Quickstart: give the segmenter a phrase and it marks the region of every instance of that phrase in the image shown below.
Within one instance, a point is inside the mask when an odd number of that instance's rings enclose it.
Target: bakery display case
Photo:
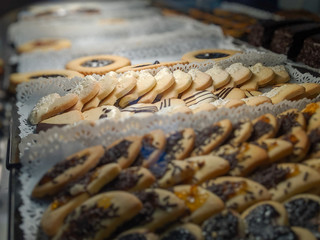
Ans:
[[[61,2],[37,3],[15,12],[15,20],[7,19],[3,40],[4,73],[2,77],[3,95],[1,103],[10,115],[4,114],[2,140],[7,141],[6,166],[9,171],[8,239],[200,239],[277,239],[281,237],[293,239],[319,239],[320,197],[318,187],[320,180],[320,119],[320,77],[318,49],[319,16],[303,11],[299,17],[290,15],[290,11],[280,11],[272,8],[260,9],[227,1],[133,1]]]

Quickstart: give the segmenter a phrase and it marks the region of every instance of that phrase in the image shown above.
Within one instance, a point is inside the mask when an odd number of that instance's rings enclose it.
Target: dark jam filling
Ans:
[[[104,187],[103,187],[102,191],[121,190],[127,190],[134,187],[138,182],[143,175],[142,174],[138,174],[139,170],[140,169],[125,169],[120,172],[120,174],[114,180],[109,183]]]
[[[125,139],[119,143],[111,148],[105,151],[104,155],[102,156],[98,165],[99,166],[104,165],[108,163],[112,163],[117,162],[119,158],[123,157],[127,158],[129,153],[128,154],[128,150],[130,146],[132,143],[132,141],[129,141]]]
[[[223,134],[223,129],[221,126],[215,125],[214,126],[210,126],[203,129],[199,131],[196,131],[196,135],[195,140],[194,147],[196,154],[198,154],[202,153],[202,146],[208,145],[214,138],[222,134]]]
[[[238,218],[235,216],[229,211],[225,211],[225,212],[219,214],[212,217],[204,222],[202,226],[202,230],[204,237],[205,240],[228,240],[239,239],[238,234]]]
[[[142,165],[144,160],[149,158],[150,156],[157,148],[152,144],[153,139],[154,138],[146,136],[148,137],[144,137],[142,141],[142,146],[140,150],[140,152],[137,158],[133,164],[131,165],[134,166],[140,166]]]
[[[163,238],[160,239],[164,240],[197,240],[197,238],[191,233],[187,229],[181,228],[177,228],[179,229],[175,229],[166,234]]]
[[[182,131],[177,131],[169,136],[166,140],[166,146],[165,151],[167,155],[166,157],[171,159],[174,158],[175,154],[184,151],[184,149],[182,143],[183,135]]]
[[[265,240],[299,240],[299,239],[296,235],[290,228],[291,227],[283,226],[263,225],[265,226],[259,226],[259,228],[254,229],[250,229],[254,231],[252,232],[248,232],[249,237],[248,238],[248,239]]]
[[[88,158],[88,155],[84,155],[80,157],[78,156],[76,156],[70,159],[68,159],[58,163],[49,171],[43,176],[39,183],[39,185],[42,185],[54,179],[61,174],[66,171],[70,168],[83,164]]]
[[[107,208],[99,207],[96,205],[86,209],[86,206],[82,206],[80,212],[79,216],[73,219],[73,215],[71,212],[69,226],[63,233],[59,239],[63,240],[84,239],[89,239],[87,238],[93,239],[98,230],[107,227],[100,223],[106,219],[112,219],[120,217],[118,213],[119,208],[112,204]]]
[[[200,59],[216,59],[225,57],[229,56],[229,54],[221,53],[203,53],[195,55],[195,58]]]
[[[130,233],[132,234],[127,234],[124,236],[117,238],[119,240],[147,240],[146,236],[144,234],[140,233]]]
[[[319,203],[310,199],[306,199],[300,198],[299,199],[295,199],[285,204],[285,207],[288,213],[289,221],[290,225],[295,226],[300,226],[309,229],[313,231],[320,231],[319,221],[320,215],[320,207]]]
[[[280,136],[281,136],[290,132],[291,129],[296,126],[300,126],[300,124],[296,121],[297,115],[296,113],[292,112],[289,113],[285,115],[282,115],[278,117],[279,125],[280,126],[277,135]]]
[[[264,204],[258,206],[252,210],[251,211],[245,218],[248,224],[249,230],[251,230],[251,228],[259,227],[265,225],[274,225],[276,224],[276,220],[280,215],[275,209],[274,207],[268,204]]]
[[[168,169],[168,165],[170,161],[165,152],[163,152],[159,158],[156,163],[152,164],[149,168],[150,172],[153,174],[156,179],[160,179],[166,173]]]
[[[108,113],[111,112],[111,109],[104,108],[102,111],[104,112],[100,115],[99,119],[108,118]]]
[[[309,136],[310,144],[310,151],[311,153],[315,153],[319,151],[320,151],[320,128],[319,128],[312,130],[309,135],[308,138]]]
[[[239,154],[239,150],[232,153],[228,154],[219,154],[218,156],[222,158],[223,158],[228,161],[230,166],[230,170],[232,170],[236,168],[238,164],[238,160],[237,155]]]
[[[86,67],[93,67],[91,68],[103,67],[111,64],[115,61],[112,60],[104,59],[92,59],[94,60],[90,60],[85,62],[81,64],[81,66]]]
[[[307,124],[308,124],[309,121],[313,114],[308,112],[303,112],[303,115],[305,119]]]
[[[273,130],[273,126],[270,124],[266,122],[262,121],[257,121],[253,126],[253,131],[249,140],[250,141],[255,141],[259,139],[259,138]]]
[[[149,66],[153,65],[160,64],[160,62],[156,60],[153,64],[147,64],[134,66],[133,68],[137,68]]]
[[[276,187],[278,184],[279,183],[286,179],[287,174],[289,174],[290,170],[289,168],[278,168],[276,164],[274,164],[267,168],[260,170],[256,171],[251,177],[252,180],[257,182],[261,184],[267,188],[268,189]]]
[[[225,181],[224,183],[218,184],[211,183],[210,185],[206,186],[206,189],[211,192],[219,196],[223,201],[227,201],[230,197],[236,194],[239,188],[240,187],[245,183],[241,181],[239,182],[233,182]]]
[[[62,77],[66,77],[66,75],[58,74],[45,74],[41,75],[31,76],[30,79],[47,78],[53,78]]]

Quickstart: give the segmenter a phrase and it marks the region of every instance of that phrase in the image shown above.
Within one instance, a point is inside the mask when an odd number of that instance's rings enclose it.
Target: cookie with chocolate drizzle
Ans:
[[[99,164],[99,160],[103,153],[103,147],[99,145],[87,148],[71,155],[64,160],[56,164],[50,169],[43,176],[34,188],[31,195],[37,198],[43,197],[48,195],[52,195],[58,192],[65,186],[72,181],[85,175],[91,169],[95,167]]]

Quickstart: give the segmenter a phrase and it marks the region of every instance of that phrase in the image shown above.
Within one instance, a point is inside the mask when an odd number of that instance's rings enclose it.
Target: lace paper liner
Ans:
[[[71,127],[63,129],[55,129],[49,133],[42,133],[36,136],[32,136],[33,145],[29,143],[31,139],[23,139],[19,149],[22,150],[21,161],[22,165],[21,172],[19,179],[23,184],[20,194],[22,199],[22,205],[20,209],[22,220],[21,228],[26,239],[35,239],[39,232],[39,224],[43,213],[50,203],[42,200],[34,200],[30,198],[30,194],[33,188],[46,171],[59,161],[73,153],[87,147],[100,144],[107,145],[122,137],[139,134],[139,136],[155,129],[161,129],[167,133],[189,127],[198,130],[215,122],[227,118],[234,123],[242,119],[247,119],[251,120],[263,114],[267,113],[278,114],[291,108],[303,109],[307,103],[320,100],[320,98],[312,100],[303,99],[295,102],[285,101],[277,105],[265,104],[255,107],[244,106],[234,109],[219,109],[213,112],[202,112],[193,115],[181,114],[181,113],[171,116],[152,116],[144,119],[132,118],[122,122],[114,122],[107,120],[98,122],[96,126],[92,126],[87,124],[81,124],[75,127]]]

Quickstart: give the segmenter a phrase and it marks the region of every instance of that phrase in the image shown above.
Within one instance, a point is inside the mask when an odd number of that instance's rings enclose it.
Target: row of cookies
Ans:
[[[176,196],[185,201],[191,213],[185,218],[192,222],[200,223],[225,206],[235,210],[241,212],[256,202],[269,199],[282,201],[293,195],[313,189],[320,181],[320,175],[316,170],[302,164],[290,163],[273,164],[268,170],[263,168],[250,174],[260,166],[267,166],[274,162],[282,161],[290,156],[290,161],[297,160],[291,157],[296,155],[300,147],[296,142],[305,142],[309,145],[308,139],[300,139],[301,135],[293,135],[301,132],[303,128],[300,119],[302,113],[295,116],[296,111],[290,111],[279,115],[279,121],[273,121],[272,116],[262,116],[252,122],[254,131],[259,132],[260,127],[268,128],[266,123],[271,123],[274,132],[277,122],[281,123],[280,128],[285,137],[277,139],[264,139],[271,135],[259,133],[260,137],[255,137],[249,142],[244,142],[248,137],[248,131],[241,130],[246,124],[239,124],[243,127],[234,126],[233,137],[226,142],[233,142],[219,147],[226,140],[232,131],[231,121],[225,120],[221,121],[208,128],[196,132],[192,129],[186,129],[166,135],[158,129],[142,137],[128,137],[117,141],[104,149],[100,146],[93,147],[82,151],[71,156],[66,160],[59,163],[44,176],[35,188],[32,195],[38,197],[55,194],[54,200],[43,216],[42,226],[47,234],[52,235],[56,233],[63,220],[74,208],[94,194],[100,192],[119,190],[134,191],[142,190],[152,186],[167,189],[173,187]],[[318,114],[319,105],[310,104],[304,111],[305,115],[312,118]],[[313,129],[309,128],[310,142],[313,135],[319,136],[319,127]],[[189,201],[189,195],[194,196],[201,192],[207,197]],[[215,199],[213,208],[204,204],[209,196]],[[315,157],[320,154],[312,149],[310,157]],[[226,174],[232,175],[228,177],[218,177]],[[175,186],[180,184],[192,184],[184,186]],[[153,217],[143,215],[147,220]],[[169,219],[176,219],[169,215]],[[318,145],[317,141],[311,143]]]

